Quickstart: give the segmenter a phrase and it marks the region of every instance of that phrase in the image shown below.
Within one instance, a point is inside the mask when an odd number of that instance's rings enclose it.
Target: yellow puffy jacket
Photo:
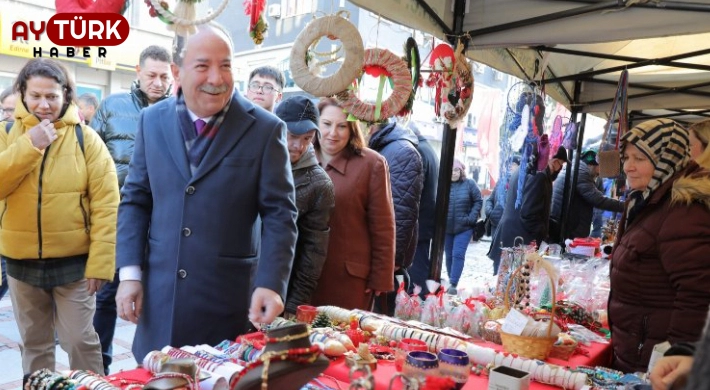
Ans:
[[[113,280],[115,269],[115,245],[117,210],[119,199],[119,191],[115,167],[107,148],[96,133],[89,127],[81,125],[84,139],[84,154],[81,150],[74,126],[80,122],[77,105],[71,103],[63,117],[53,123],[59,137],[43,152],[33,146],[27,132],[40,122],[38,118],[28,112],[19,101],[15,113],[15,122],[8,134],[5,130],[5,122],[0,122],[0,254],[12,259],[25,260],[59,258],[89,253],[85,277],[91,279]]]

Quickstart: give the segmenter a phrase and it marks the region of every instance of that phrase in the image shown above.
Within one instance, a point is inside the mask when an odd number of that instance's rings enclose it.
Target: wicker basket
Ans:
[[[503,346],[506,352],[517,354],[526,358],[544,360],[547,358],[553,345],[557,341],[557,337],[551,337],[553,321],[551,319],[548,323],[547,337],[537,337],[519,336],[500,331]],[[510,310],[510,305],[509,298],[511,285],[517,274],[520,273],[523,267],[521,266],[512,274],[508,281],[504,302],[506,310]],[[551,275],[547,275],[550,279],[552,297],[556,297],[556,287]],[[555,299],[552,300],[551,316],[555,314]]]
[[[551,349],[548,357],[553,358],[559,359],[567,361],[574,353],[579,343],[575,342],[571,344],[563,344],[553,345]]]

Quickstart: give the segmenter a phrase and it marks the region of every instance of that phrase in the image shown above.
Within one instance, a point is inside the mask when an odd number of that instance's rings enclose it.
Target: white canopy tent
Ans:
[[[693,122],[710,116],[710,0],[676,1],[672,0],[349,0],[354,4],[379,14],[385,18],[453,43],[460,37],[467,41],[467,57],[527,81],[545,86],[546,93],[570,109],[574,120],[582,113],[577,153],[581,150],[586,112],[602,116],[611,109],[620,73],[624,68],[629,71],[628,105],[630,123],[658,117],[669,117],[682,122]],[[437,200],[436,227],[445,226],[456,130],[445,125]],[[436,229],[431,255],[433,267],[429,276],[439,279],[443,254],[443,229]],[[568,189],[576,186],[576,167],[567,170],[566,194],[563,211],[575,193]],[[563,233],[566,218],[562,220]]]
[[[629,108],[632,120],[661,116],[669,116],[681,121],[695,121],[710,114],[710,0],[679,1],[633,0],[622,1],[594,0],[563,1],[556,0],[351,0],[354,4],[380,14],[385,18],[446,40],[459,36],[469,37],[467,56],[472,59],[525,80],[545,83],[547,94],[571,109],[577,108],[578,112],[601,114],[610,109],[620,71],[625,68],[629,70]],[[545,68],[544,79],[541,70]]]

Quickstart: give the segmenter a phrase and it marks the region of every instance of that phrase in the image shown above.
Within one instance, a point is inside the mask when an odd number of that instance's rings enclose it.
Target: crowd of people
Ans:
[[[336,98],[283,97],[284,77],[279,70],[266,65],[251,72],[245,96],[235,89],[232,73],[233,44],[227,32],[216,24],[202,25],[172,53],[155,45],[142,51],[130,91],[111,95],[99,102],[90,95],[76,96],[76,88],[66,69],[54,59],[31,58],[19,73],[12,89],[0,95],[4,131],[0,131],[0,249],[4,289],[9,288],[20,334],[24,374],[43,368],[55,369],[54,337],[68,354],[71,368],[109,373],[116,316],[137,324],[132,352],[138,363],[149,352],[168,345],[215,344],[268,324],[278,315],[293,317],[299,305],[330,305],[393,314],[396,278],[400,275],[407,289],[424,284],[430,273],[439,162],[435,152],[415,126],[390,121],[365,128],[351,119]],[[622,213],[612,259],[609,310],[615,367],[627,371],[645,371],[654,345],[660,342],[685,343],[699,340],[710,304],[710,265],[703,258],[710,245],[710,174],[707,170],[710,121],[686,128],[668,119],[643,122],[622,136],[620,149],[629,192],[626,203],[604,195],[597,182],[599,167],[594,151],[579,155],[575,201],[569,207],[575,222],[557,233],[570,154],[562,147],[540,162],[512,156],[485,207],[493,238],[489,254],[497,274],[502,247],[512,246],[517,236],[526,244],[558,238],[588,237],[596,208]],[[453,164],[444,244],[451,295],[456,293],[469,244],[485,203],[477,182],[467,177],[465,165],[457,160]],[[692,358],[666,358],[656,374],[658,384],[690,373]],[[694,366],[708,359],[700,355]]]

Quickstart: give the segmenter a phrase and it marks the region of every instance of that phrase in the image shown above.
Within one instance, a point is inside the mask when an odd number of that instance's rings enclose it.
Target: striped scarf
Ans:
[[[182,89],[179,89],[176,104],[176,109],[182,134],[186,143],[190,146],[187,152],[188,159],[193,170],[198,167],[210,146],[220,127],[228,111],[231,104],[231,99],[220,112],[213,116],[209,122],[205,126],[200,134],[196,133],[195,125],[190,116],[185,102]]]
[[[689,151],[689,132],[677,123],[669,119],[659,119],[643,122],[630,130],[622,136],[620,150],[623,156],[626,145],[635,145],[641,152],[645,154],[654,165],[655,169],[652,177],[646,189],[632,191],[629,195],[629,204],[627,208],[627,226],[644,206],[653,193],[657,189],[675,175],[675,173],[685,168],[690,160]]]

